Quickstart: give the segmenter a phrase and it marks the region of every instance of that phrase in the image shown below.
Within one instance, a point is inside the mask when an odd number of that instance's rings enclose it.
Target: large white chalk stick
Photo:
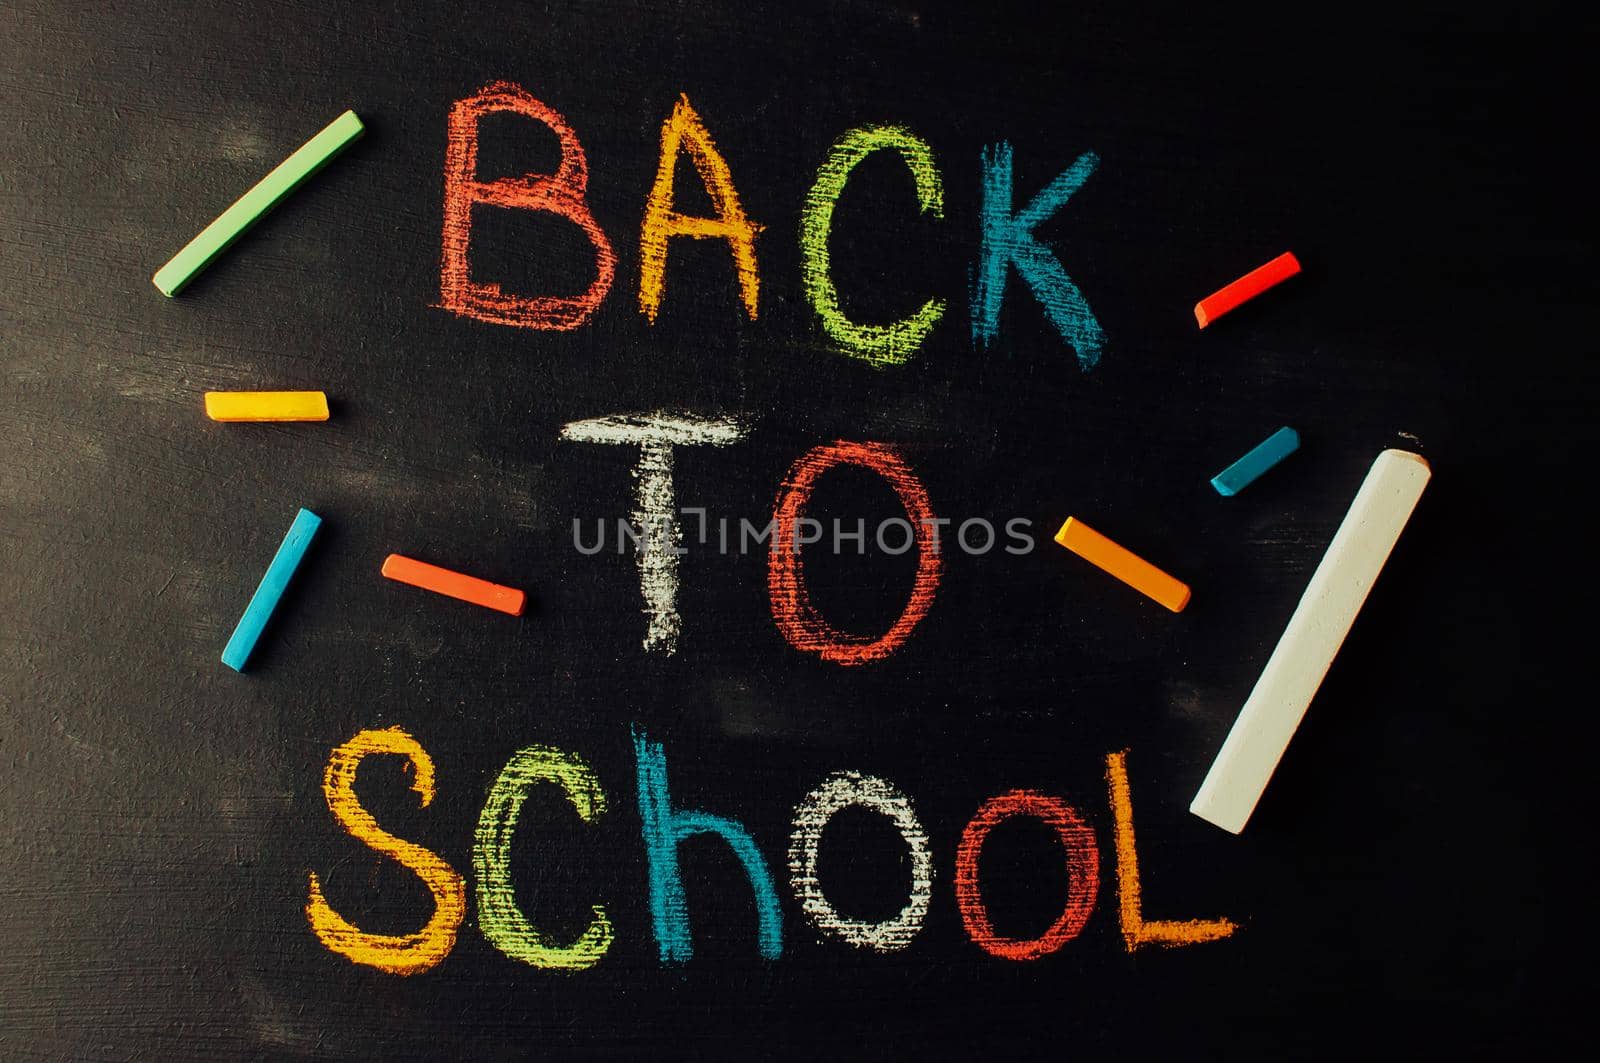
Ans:
[[[1242,831],[1429,480],[1431,468],[1421,455],[1393,449],[1381,452],[1365,480],[1190,807],[1192,813],[1232,833]]]

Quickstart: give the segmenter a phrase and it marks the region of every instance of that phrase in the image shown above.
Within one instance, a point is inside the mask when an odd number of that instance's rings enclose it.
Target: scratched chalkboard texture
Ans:
[[[1580,823],[1587,622],[1568,617],[1593,592],[1591,528],[1569,509],[1593,484],[1596,266],[1587,213],[1595,40],[1584,27],[1455,18],[1222,33],[1210,4],[942,8],[912,3],[78,3],[7,0],[0,21],[0,1057],[77,1059],[272,1057],[1286,1058],[1360,1050],[1512,1056],[1565,1033],[1594,977],[1565,973],[1593,904],[1560,888],[1593,829]],[[765,524],[797,460],[838,440],[893,447],[941,519],[1030,522],[1031,552],[945,550],[927,615],[882,659],[845,665],[793,647],[773,619],[766,548],[717,547],[718,522]],[[580,328],[541,332],[444,310],[440,255],[450,108],[497,80],[513,83],[563,117],[587,155],[587,208],[617,254],[615,284]],[[1187,807],[1372,460],[1386,446],[1424,453],[1435,477],[1250,824],[1237,838],[1190,816]],[[795,807],[835,771],[883,778],[910,801],[933,858],[927,918],[905,949],[880,954],[819,930],[792,889],[788,851]],[[1096,892],[1080,934],[1035,960],[999,957],[975,944],[958,906],[957,849],[980,805],[1014,789],[1065,801],[1092,831]],[[352,962],[320,942],[305,911],[312,872],[333,909],[367,934],[417,932],[434,906],[418,875],[340,829],[323,794],[329,755],[359,732],[397,726],[433,758],[435,798],[423,808],[399,757],[366,759],[355,795],[385,830],[436,855],[466,881],[466,916],[445,959],[409,977]],[[737,422],[737,442],[673,448],[676,502],[706,510],[709,543],[686,515],[674,653],[650,638],[636,557],[616,547],[615,521],[632,513],[640,448],[562,439],[571,422],[657,411]],[[536,745],[581,757],[605,796],[591,824],[551,785],[530,789],[509,854],[514,902],[550,943],[571,943],[603,905],[615,940],[588,970],[546,970],[504,955],[480,926],[473,842],[487,794],[514,752]],[[656,320],[640,312],[641,227],[666,121],[683,93],[714,140],[756,234],[759,316],[748,319],[727,239],[670,239]],[[841,352],[807,297],[800,241],[808,190],[848,130],[902,126],[932,151],[943,210],[923,212],[902,152],[872,151],[852,170],[832,213],[831,275],[844,316],[885,325],[938,298],[945,312],[903,364],[879,366]],[[1090,152],[1098,165],[1034,234],[1070,278],[1105,338],[1089,370],[1014,267],[991,340],[974,342],[985,179],[1009,146],[1016,210]],[[782,956],[762,958],[753,889],[729,846],[711,837],[681,847],[694,958],[663,964],[653,923],[634,734],[665,751],[673,807],[739,820],[775,881]],[[370,132],[170,301],[149,275],[249,185],[347,107]],[[472,206],[471,274],[513,292],[574,294],[595,276],[589,239],[561,216]],[[983,903],[999,936],[1034,939],[1058,918],[1072,883],[1057,836],[1037,817],[996,825],[976,862]],[[828,822],[815,872],[831,906],[857,920],[888,921],[905,905],[914,861],[889,818],[856,807]],[[919,556],[846,544],[803,553],[811,604],[835,629],[882,633],[907,603]],[[1230,919],[1239,929],[1222,941],[1127,949],[1106,757],[1126,749],[1146,919]],[[325,524],[242,676],[217,656],[299,506]],[[1174,615],[1049,542],[1073,514],[1192,585],[1191,606]],[[203,417],[204,391],[325,389],[334,415],[324,424],[220,425]],[[532,119],[497,113],[479,126],[479,180],[556,171],[558,139]],[[391,551],[528,591],[518,619],[382,579]],[[888,479],[850,465],[819,476],[807,515],[869,527],[903,512]],[[1194,301],[1287,249],[1305,271],[1200,332]],[[1302,449],[1233,499],[1207,481],[1282,424],[1299,430]],[[711,217],[712,200],[684,147],[675,175],[677,209]]]

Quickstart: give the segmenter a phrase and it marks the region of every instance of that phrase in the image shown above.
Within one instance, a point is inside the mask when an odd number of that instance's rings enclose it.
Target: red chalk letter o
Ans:
[[[587,161],[578,138],[562,116],[513,83],[500,81],[490,84],[477,93],[455,103],[449,114],[443,209],[440,306],[459,315],[497,324],[547,330],[571,330],[583,324],[599,306],[613,283],[617,256],[586,204]],[[570,221],[585,233],[594,250],[596,275],[586,291],[576,296],[521,296],[504,291],[498,283],[471,280],[468,258],[474,203],[553,213]],[[478,124],[485,115],[503,112],[518,114],[543,124],[558,136],[562,156],[555,175],[532,175],[483,181],[477,179]]]
[[[929,526],[935,520],[926,491],[917,476],[893,449],[883,444],[839,441],[810,450],[790,468],[778,495],[769,550],[768,588],[772,613],[780,633],[798,650],[820,654],[822,659],[842,665],[857,665],[886,657],[901,645],[929,610],[941,575],[941,560]],[[797,526],[819,476],[839,464],[854,464],[873,470],[889,482],[909,516],[918,550],[918,564],[912,590],[903,613],[881,637],[839,631],[825,620],[811,603],[803,572],[803,562],[795,542]]]
[[[1093,909],[1098,887],[1098,852],[1092,829],[1070,805],[1057,798],[1034,791],[1014,790],[987,800],[964,829],[957,853],[955,889],[958,906],[965,927],[972,940],[990,954],[1015,961],[1033,960],[1057,950],[1080,933]],[[989,831],[1002,820],[1017,815],[1032,815],[1054,828],[1065,850],[1069,878],[1067,903],[1060,917],[1040,938],[1029,940],[1004,939],[994,932],[978,887],[978,856]]]

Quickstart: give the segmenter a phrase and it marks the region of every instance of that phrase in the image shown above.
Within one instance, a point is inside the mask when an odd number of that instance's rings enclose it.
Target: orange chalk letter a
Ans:
[[[719,238],[729,241],[738,278],[741,300],[751,321],[757,318],[759,280],[753,240],[762,227],[748,218],[741,207],[729,167],[685,94],[681,95],[661,132],[661,154],[655,179],[647,200],[641,235],[640,309],[653,324],[662,300],[668,241],[674,237]],[[686,146],[718,216],[714,219],[688,216],[674,210],[674,179],[679,150]]]

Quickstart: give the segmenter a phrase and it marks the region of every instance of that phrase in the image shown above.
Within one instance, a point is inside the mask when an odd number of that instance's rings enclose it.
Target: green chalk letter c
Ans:
[[[900,152],[915,180],[920,212],[943,219],[943,186],[931,148],[911,131],[900,126],[868,126],[849,131],[833,146],[805,200],[801,224],[802,277],[808,299],[819,315],[826,332],[849,354],[879,368],[904,363],[919,347],[945,310],[945,302],[931,298],[912,316],[885,326],[859,325],[844,317],[830,272],[829,237],[835,204],[855,166],[873,151],[890,147]]]
[[[579,758],[555,748],[535,745],[517,751],[506,765],[489,793],[476,828],[473,861],[476,881],[479,925],[486,938],[509,957],[541,968],[579,970],[595,965],[611,945],[614,930],[602,906],[593,906],[594,919],[574,944],[564,947],[550,944],[517,907],[510,875],[510,847],[524,800],[533,784],[546,781],[559,785],[581,818],[589,824],[605,811],[605,795],[591,769]]]

